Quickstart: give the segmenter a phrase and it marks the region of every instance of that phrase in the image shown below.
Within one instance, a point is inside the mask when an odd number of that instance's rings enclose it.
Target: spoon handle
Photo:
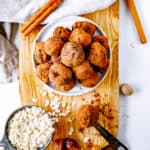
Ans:
[[[112,148],[112,150],[121,150],[119,149],[124,150],[128,150],[128,148],[123,144],[115,137],[104,128],[99,124],[97,123],[95,126],[95,127],[104,138],[108,141]]]
[[[6,141],[0,141],[0,150],[16,150]]]
[[[1,141],[0,142],[0,150],[6,150],[6,149],[5,146],[6,148],[6,143],[5,143]]]

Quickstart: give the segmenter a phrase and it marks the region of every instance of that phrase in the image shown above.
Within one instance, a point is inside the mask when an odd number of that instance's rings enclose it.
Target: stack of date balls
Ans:
[[[72,89],[75,85],[78,79],[78,82],[85,87],[92,87],[96,85],[101,79],[101,74],[103,74],[107,71],[109,64],[109,48],[107,36],[99,35],[93,36],[96,30],[96,26],[89,22],[82,21],[78,21],[73,24],[71,30],[62,26],[59,26],[54,29],[53,34],[50,38],[45,41],[37,41],[35,46],[34,53],[34,59],[37,65],[36,70],[37,75],[43,82],[48,83],[52,83],[55,89],[62,91],[68,91]]]

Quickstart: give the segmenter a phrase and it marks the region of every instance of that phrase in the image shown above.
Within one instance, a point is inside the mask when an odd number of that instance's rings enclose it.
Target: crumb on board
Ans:
[[[66,106],[66,102],[62,102],[61,105],[64,109]]]
[[[49,97],[54,97],[55,96],[53,91],[49,91],[48,94]]]
[[[74,133],[74,129],[75,128],[71,127],[70,126],[68,134],[71,135]]]
[[[40,89],[40,91],[39,91],[42,96],[44,97],[48,95],[50,99],[45,99],[44,104],[45,107],[50,107],[52,111],[53,112],[50,112],[48,113],[54,117],[65,117],[70,114],[71,110],[71,107],[66,103],[68,102],[64,102],[60,100],[59,96],[54,95],[54,93],[52,91],[48,92],[44,89]],[[34,98],[33,101],[35,101]]]
[[[36,103],[38,101],[37,98],[32,98],[32,102]]]
[[[47,91],[44,89],[40,89],[39,93],[40,91],[40,93],[43,97],[47,96]]]

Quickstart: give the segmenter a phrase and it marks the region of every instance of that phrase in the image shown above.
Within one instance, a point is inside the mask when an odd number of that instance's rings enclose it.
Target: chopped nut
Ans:
[[[129,96],[133,94],[133,88],[128,84],[124,83],[120,85],[120,92],[122,95]]]

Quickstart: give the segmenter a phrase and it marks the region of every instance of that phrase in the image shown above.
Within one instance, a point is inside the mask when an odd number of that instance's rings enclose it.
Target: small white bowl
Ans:
[[[40,32],[37,36],[34,42],[32,50],[32,64],[34,71],[35,74],[36,72],[36,68],[37,66],[34,59],[34,50],[36,42],[37,41],[45,41],[50,37],[52,36],[54,29],[58,26],[63,26],[68,28],[71,29],[73,24],[77,21],[86,21],[91,23],[95,25],[97,29],[96,30],[95,35],[101,34],[106,36],[106,35],[102,29],[101,29],[99,25],[98,25],[92,21],[86,18],[81,17],[77,16],[68,16],[66,17],[65,17],[52,23],[47,24]],[[69,91],[60,91],[54,88],[52,84],[51,83],[47,84],[42,81],[41,81],[43,85],[48,91],[52,91],[62,95],[68,96],[72,96],[81,95],[85,93],[89,92],[95,88],[102,83],[105,78],[107,75],[109,71],[110,66],[112,59],[112,55],[110,45],[109,43],[109,59],[110,61],[109,66],[107,70],[104,74],[101,75],[101,79],[100,80],[94,87],[90,88],[89,88],[82,86],[78,81],[76,84],[73,89],[72,89]]]

